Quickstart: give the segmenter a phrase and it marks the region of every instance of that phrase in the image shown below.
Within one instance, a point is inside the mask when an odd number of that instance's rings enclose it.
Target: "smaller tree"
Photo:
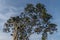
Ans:
[[[32,4],[27,4],[27,6],[25,8],[24,12],[21,13],[20,16],[12,17],[8,20],[7,19],[7,23],[5,23],[5,26],[4,31],[6,32],[10,32],[10,30],[8,29],[12,28],[13,34],[13,38],[14,36],[13,40],[29,40],[29,36],[34,33],[39,33],[37,34],[42,33],[42,40],[46,40],[48,35],[48,32],[51,34],[58,29],[56,27],[57,25],[53,23],[52,24],[50,19],[53,17],[48,13],[47,12],[47,11],[44,5],[40,3],[37,4],[35,6]],[[11,33],[11,35],[12,35],[12,34]]]

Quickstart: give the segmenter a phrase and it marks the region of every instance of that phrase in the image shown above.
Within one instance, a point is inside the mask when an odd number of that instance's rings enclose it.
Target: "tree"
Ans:
[[[5,22],[4,32],[10,32],[10,27],[12,29],[13,33],[14,34],[10,34],[14,37],[13,40],[29,40],[29,36],[34,33],[40,34],[41,32],[42,34],[42,40],[46,40],[48,35],[48,33],[53,34],[55,30],[56,32],[57,30],[56,26],[58,26],[56,24],[52,23],[50,19],[52,18],[52,15],[48,13],[44,5],[40,3],[39,3],[35,5],[31,4],[27,4],[27,5],[22,13],[20,13],[20,16],[10,17],[12,18],[8,19],[6,23]]]

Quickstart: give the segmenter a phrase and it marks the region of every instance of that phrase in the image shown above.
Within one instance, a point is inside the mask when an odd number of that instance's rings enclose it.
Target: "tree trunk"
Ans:
[[[13,35],[13,40],[18,40],[17,33],[17,28],[15,28]]]
[[[17,33],[18,29],[17,31],[17,25],[18,24],[14,23],[14,29],[13,36],[13,40],[18,40],[18,36],[16,35],[18,35]]]

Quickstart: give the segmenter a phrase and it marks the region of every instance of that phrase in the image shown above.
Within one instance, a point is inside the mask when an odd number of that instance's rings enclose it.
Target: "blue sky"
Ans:
[[[58,26],[57,27],[58,28],[58,31],[54,33],[53,35],[48,35],[48,40],[59,40],[60,39],[60,27],[59,26],[60,26],[60,0],[0,0],[0,40],[12,40],[12,38],[9,33],[4,33],[2,32],[2,29],[5,26],[3,25],[6,22],[7,19],[10,18],[11,16],[19,15],[19,13],[22,12],[27,3],[33,3],[33,4],[36,4],[36,3],[42,3],[45,4],[46,8],[47,9],[48,13],[52,14],[53,17],[52,22],[57,24]],[[39,40],[40,39],[39,37],[42,35],[33,34],[33,35],[32,34],[30,38],[31,40]],[[34,36],[35,35],[35,36]]]

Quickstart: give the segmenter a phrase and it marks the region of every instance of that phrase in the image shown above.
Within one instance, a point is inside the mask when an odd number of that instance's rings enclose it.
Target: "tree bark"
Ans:
[[[13,40],[18,40],[17,33],[17,28],[15,28],[13,35]]]
[[[14,29],[13,36],[13,40],[18,40],[18,37],[17,34],[18,36],[17,31],[18,31],[17,28],[17,23],[14,23]]]

